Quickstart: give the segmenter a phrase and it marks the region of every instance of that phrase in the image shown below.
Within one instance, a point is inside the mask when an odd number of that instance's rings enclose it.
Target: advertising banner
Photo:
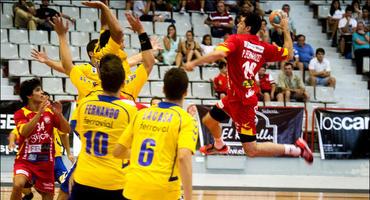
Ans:
[[[295,108],[281,107],[259,107],[256,113],[256,119],[255,119],[257,130],[257,142],[265,142],[267,141],[275,143],[290,144],[294,144],[297,139],[302,136],[302,129],[304,108],[293,107]],[[222,136],[226,144],[230,146],[229,155],[244,155],[244,153],[239,137],[232,120],[229,119],[221,123]],[[213,143],[213,138],[209,131],[201,122],[202,117],[208,112],[211,107],[202,105],[196,105],[198,115],[197,118],[200,129],[199,136],[200,146],[211,143]]]
[[[320,153],[322,159],[347,159],[366,158],[370,158],[370,142],[369,125],[370,121],[369,114],[369,110],[343,111],[330,111],[322,109],[317,109],[315,112],[315,119],[318,131]]]

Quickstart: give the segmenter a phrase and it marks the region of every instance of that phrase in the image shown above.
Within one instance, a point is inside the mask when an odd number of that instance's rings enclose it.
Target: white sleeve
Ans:
[[[331,70],[330,61],[328,60],[326,60],[327,66],[326,71],[330,72]]]
[[[308,66],[309,70],[315,70],[315,64],[314,63],[315,57],[311,59],[309,63],[309,68]]]
[[[338,28],[342,28],[345,27],[346,23],[346,19],[345,18],[341,18],[343,19],[340,19],[338,24]]]
[[[352,28],[356,28],[357,27],[357,23],[356,19],[352,19]]]
[[[268,79],[270,83],[271,84],[275,83],[275,82],[272,75],[270,73]]]

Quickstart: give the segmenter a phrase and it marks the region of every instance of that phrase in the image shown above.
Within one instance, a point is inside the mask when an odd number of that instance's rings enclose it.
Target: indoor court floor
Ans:
[[[259,191],[243,191],[221,190],[193,190],[193,200],[369,200],[369,194],[361,193],[333,193],[311,192],[285,192]],[[11,187],[1,187],[1,200],[6,200],[10,199]],[[33,190],[35,195],[34,200],[41,200],[41,196],[37,194],[37,192]],[[58,190],[56,190],[57,195]]]

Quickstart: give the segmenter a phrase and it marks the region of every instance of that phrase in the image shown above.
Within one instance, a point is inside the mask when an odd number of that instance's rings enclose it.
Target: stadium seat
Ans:
[[[93,32],[89,34],[91,34],[91,38],[90,36],[91,40],[95,39],[99,39],[100,35],[100,33],[98,32]],[[101,23],[96,23],[99,24]]]
[[[1,22],[0,24],[1,28],[11,28],[15,27],[13,25],[13,19],[11,15],[9,15],[1,14]]]
[[[81,60],[80,57],[80,48],[78,47],[71,46],[70,48],[72,56],[72,60],[74,61],[78,61]]]
[[[124,51],[127,53],[128,57],[132,56],[140,52],[136,49],[126,48],[125,49]]]
[[[28,36],[28,32],[27,30],[15,29],[10,29],[9,32],[9,41],[13,43],[20,44],[27,44],[29,43]]]
[[[187,74],[190,81],[200,81],[201,79],[200,73],[200,69],[201,68],[197,67],[192,70],[194,71],[188,71]]]
[[[171,23],[167,22],[156,22],[155,25],[155,34],[162,36],[166,36],[167,34],[167,30],[169,25],[171,25]]]
[[[13,16],[14,12],[13,14],[13,7],[14,3],[10,3],[10,2],[8,3],[4,3],[2,4],[3,8],[2,9],[3,13],[1,14],[10,15],[8,16]]]
[[[86,48],[82,47],[81,47],[80,51],[82,52],[80,52],[81,56],[81,60],[83,61],[90,62],[90,59],[86,51]]]
[[[152,35],[154,34],[153,27],[153,22],[143,21],[141,22],[145,31],[148,35]]]
[[[204,22],[208,17],[208,15],[197,13],[193,12],[191,16],[191,22],[194,28],[197,26],[204,24]]]
[[[323,87],[317,86],[315,87],[316,91],[316,100],[322,102],[336,102],[336,100],[334,94],[334,89],[331,87]]]
[[[310,101],[315,101],[316,99],[314,91],[314,87],[312,86],[305,86],[305,90],[308,94],[310,98]]]
[[[83,18],[81,19],[77,19],[76,22],[76,29],[77,31],[88,32],[93,32],[95,31],[95,27],[94,22],[92,19],[87,18]]]
[[[54,101],[63,101],[61,100],[66,101],[73,101],[75,100],[75,96],[71,95],[54,95]]]
[[[34,58],[31,57],[31,53],[33,49],[34,49],[38,50],[38,46],[36,45],[24,44],[20,44],[19,47],[19,57],[21,58],[30,60]]]
[[[56,4],[59,5],[71,5],[71,1],[69,0],[58,0],[53,2]]]
[[[270,102],[265,102],[265,106],[279,107],[283,107],[284,106],[284,102],[272,101],[268,101]]]
[[[166,72],[170,69],[176,66],[160,66],[159,71],[160,79],[163,79]]]
[[[1,36],[0,40],[1,38],[1,43],[7,43],[8,41],[8,33],[7,29],[1,29]]]
[[[46,31],[38,31],[30,30],[29,32],[30,42],[31,44],[40,45],[45,45],[49,44],[48,36],[48,32]]]
[[[184,103],[183,108],[186,109],[191,105],[198,105],[202,104],[202,100],[198,99],[185,99]]]
[[[140,49],[141,47],[140,42],[137,36],[133,35],[130,37],[130,46],[131,48]]]
[[[53,45],[57,45],[58,47],[59,43],[59,40],[57,35],[55,31],[51,31],[53,32],[50,32],[50,44]],[[67,34],[67,41],[69,41],[69,34]]]
[[[120,0],[122,1],[112,1],[110,2],[110,6],[111,8],[120,9],[124,9],[126,4],[126,1],[124,0]]]
[[[82,7],[80,11],[81,19],[88,19],[92,21],[98,21],[99,19],[98,10],[94,8],[84,8]]]
[[[66,74],[59,72],[55,70],[52,70],[53,75],[57,77],[68,77]]]
[[[186,23],[178,24],[177,22],[176,26],[177,28],[176,30],[178,35],[181,36],[185,36],[187,31],[191,30],[192,28],[190,24],[191,23]],[[179,27],[181,28],[178,28]]]
[[[67,6],[63,6],[61,10],[63,14],[70,16],[74,16],[73,17],[78,19],[79,17],[80,19],[80,11],[79,7],[73,7]],[[58,3],[64,2],[62,1],[58,1],[57,5],[58,4],[61,5]]]
[[[71,32],[71,44],[75,46],[82,46],[86,47],[90,40],[90,36],[89,33],[85,32]]]
[[[201,37],[207,34],[211,34],[210,29],[211,28],[207,25],[203,24],[199,24],[195,26],[193,26],[194,35],[197,36]]]
[[[150,89],[151,91],[151,95],[154,96],[164,97],[163,90],[163,85],[164,85],[163,81],[152,81],[150,83],[151,89]]]
[[[65,92],[69,94],[77,95],[78,93],[77,88],[74,86],[69,78],[66,78],[65,87]]]
[[[207,81],[212,80],[219,74],[219,69],[215,67],[204,67],[200,68],[202,69],[202,79]]]
[[[181,29],[182,25],[185,24],[190,24],[190,18],[189,13],[187,13],[181,14],[177,12],[173,12],[173,19],[175,20],[176,26],[177,28],[178,26],[180,27],[176,29]]]
[[[78,0],[72,0],[71,3],[73,5],[79,7],[84,7],[84,4],[83,6],[82,1]],[[82,19],[82,16],[81,17]]]
[[[10,60],[9,63],[9,76],[31,76],[29,69],[29,62],[26,60]]]
[[[21,83],[27,80],[30,80],[36,77],[30,76],[21,76],[20,79],[20,83]]]
[[[48,46],[44,46],[46,52],[49,58],[55,60],[59,60],[59,47],[47,45]]]
[[[52,76],[51,70],[50,67],[49,67],[45,64],[41,63],[37,61],[31,61],[31,74],[35,75],[36,76],[43,77],[48,76]]]
[[[45,91],[51,94],[64,94],[63,87],[63,82],[61,78],[43,78],[42,81],[42,86]]]
[[[146,97],[151,96],[150,89],[150,84],[148,81],[143,87],[141,90],[140,94],[138,95],[141,97]]]
[[[2,59],[17,59],[18,57],[18,45],[14,45],[9,43],[3,43],[0,45],[1,47],[1,54],[0,54]]]
[[[303,102],[286,102],[286,106],[289,107],[305,107],[305,103]]]
[[[148,79],[151,80],[159,80],[158,66],[156,65],[154,65],[152,70],[150,74]]]
[[[202,98],[215,98],[212,95],[212,90],[211,85],[210,83],[198,82],[193,82],[192,85],[192,89],[193,93],[192,95],[193,97]]]
[[[124,34],[124,42],[125,48],[129,48],[130,47],[131,39],[130,40],[131,36],[132,35],[126,34]]]
[[[220,100],[214,99],[215,100],[209,99],[205,99],[207,100],[202,100],[202,104],[205,105],[214,105]]]
[[[5,85],[1,85],[0,90],[0,95],[1,93],[0,100],[18,100],[19,98],[19,96],[18,95],[14,95],[14,87],[12,86]]]

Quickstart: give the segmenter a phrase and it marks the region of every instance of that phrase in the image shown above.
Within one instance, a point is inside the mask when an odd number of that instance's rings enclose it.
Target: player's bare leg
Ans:
[[[59,191],[58,195],[57,200],[68,200],[69,195],[68,194],[68,193],[63,192],[65,191],[60,190]]]
[[[224,142],[222,138],[220,123],[211,116],[209,112],[202,118],[202,123],[209,129],[214,139],[215,143],[213,144],[211,144],[201,147],[200,151],[203,153],[207,154],[224,153],[228,153],[229,148],[228,147]]]
[[[28,181],[27,177],[26,176],[21,174],[18,174],[14,176],[13,183],[13,187],[10,199],[13,200],[21,200],[22,198],[22,191],[25,185]]]
[[[54,194],[52,193],[47,193],[38,191],[42,197],[42,200],[53,200]]]

